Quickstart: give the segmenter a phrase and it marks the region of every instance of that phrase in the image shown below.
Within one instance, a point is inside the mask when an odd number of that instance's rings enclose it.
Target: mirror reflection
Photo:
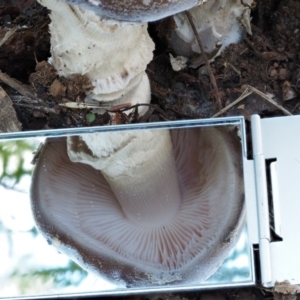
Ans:
[[[242,153],[235,131],[212,128],[142,130],[91,134],[58,138],[49,138],[44,142],[39,138],[0,142],[0,191],[1,195],[0,226],[1,259],[0,282],[0,297],[36,294],[72,293],[127,289],[132,288],[147,289],[155,287],[195,287],[213,285],[230,285],[236,282],[245,283],[252,281],[250,248],[247,239],[243,207]],[[42,141],[44,145],[33,155]]]

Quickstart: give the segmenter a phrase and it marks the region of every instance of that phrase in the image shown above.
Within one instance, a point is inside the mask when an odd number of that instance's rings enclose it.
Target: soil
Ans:
[[[149,32],[156,44],[156,49],[153,61],[149,64],[147,72],[151,82],[152,100],[148,113],[140,119],[137,112],[127,117],[123,112],[127,107],[114,107],[115,116],[111,117],[107,112],[103,114],[94,114],[90,108],[70,108],[60,105],[72,102],[80,106],[83,100],[84,90],[91,88],[90,83],[82,76],[69,80],[58,78],[54,69],[46,62],[50,54],[50,43],[48,29],[49,20],[48,11],[33,0],[2,0],[0,4],[0,99],[0,132],[88,126],[137,122],[148,122],[211,117],[217,114],[224,116],[244,116],[247,121],[253,113],[264,117],[300,114],[300,0],[258,0],[252,14],[252,36],[248,35],[242,43],[229,46],[211,65],[221,99],[222,112],[216,101],[216,93],[210,81],[205,64],[197,64],[200,58],[195,57],[188,61],[188,67],[176,73],[170,65],[168,35],[168,28],[173,26],[170,18],[149,25]],[[210,292],[127,297],[135,300],[182,299],[273,299],[274,295],[259,288],[245,288],[247,289],[224,290]],[[250,85],[252,94],[227,110],[227,106],[240,97]],[[262,92],[265,97],[261,96],[256,90]],[[271,97],[275,103],[268,102]],[[283,297],[277,294],[276,299]]]

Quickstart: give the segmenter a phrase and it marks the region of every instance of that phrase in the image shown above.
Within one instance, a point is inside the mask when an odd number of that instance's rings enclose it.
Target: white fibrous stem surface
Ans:
[[[86,92],[86,101],[96,100],[101,102],[105,108],[124,103],[129,103],[133,104],[150,102],[150,89],[148,77],[145,72],[147,64],[150,62],[153,56],[154,44],[148,34],[147,29],[147,23],[131,23],[112,20],[98,16],[92,11],[83,9],[82,7],[68,4],[60,0],[38,0],[41,4],[47,7],[51,10],[51,22],[50,26],[51,40],[51,52],[52,56],[49,61],[56,69],[59,75],[67,78],[71,78],[75,75],[86,75],[90,80],[95,89]]]
[[[71,161],[89,164],[94,168],[100,170],[106,179],[119,202],[127,218],[136,223],[150,227],[162,225],[172,220],[179,210],[181,198],[172,143],[169,131],[165,130],[159,130],[151,131],[136,131],[124,132],[102,133],[84,135],[80,137],[80,142],[87,146],[88,151],[75,151],[79,148],[72,143],[77,142],[72,139],[72,137],[68,139],[68,153]]]
[[[189,10],[202,42],[206,53],[211,54],[211,58],[213,58],[220,54],[223,49],[230,44],[240,42],[245,34],[246,32],[251,35],[250,17],[251,5],[254,0],[247,0],[243,1],[237,0],[209,0],[203,4]],[[174,19],[177,27],[173,33],[172,40],[173,48],[178,55],[190,56],[194,53],[201,53],[197,40],[188,20],[185,13],[181,13],[174,16]]]

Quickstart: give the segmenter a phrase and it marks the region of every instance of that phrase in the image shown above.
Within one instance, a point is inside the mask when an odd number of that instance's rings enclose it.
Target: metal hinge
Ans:
[[[249,232],[251,242],[259,245],[260,270],[261,276],[261,284],[266,287],[273,287],[276,282],[281,282],[287,280],[292,284],[300,284],[300,257],[299,253],[300,239],[297,233],[300,229],[300,218],[299,214],[300,208],[300,116],[265,119],[261,119],[255,114],[251,119],[252,138],[253,148],[253,161],[247,160],[245,165],[246,197]],[[255,186],[255,195],[246,195],[252,182]],[[252,219],[256,206],[257,214],[257,227]],[[255,197],[255,203],[253,203],[253,197]]]

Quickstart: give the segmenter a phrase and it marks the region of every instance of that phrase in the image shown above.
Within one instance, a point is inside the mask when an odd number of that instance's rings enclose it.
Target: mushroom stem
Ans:
[[[74,162],[79,162],[88,164],[101,171],[111,188],[119,202],[126,217],[131,221],[145,227],[159,227],[171,221],[180,209],[181,197],[177,175],[176,165],[173,151],[173,147],[169,131],[163,130],[157,130],[155,131],[143,131],[108,133],[104,133],[81,136],[80,146],[78,146],[78,137],[70,137],[68,140],[68,151],[70,159]],[[86,150],[78,152],[78,147]]]
[[[50,26],[51,40],[51,52],[52,56],[49,60],[51,64],[55,67],[59,75],[70,79],[73,75],[85,75],[91,82],[95,88],[86,92],[86,101],[100,101],[102,105],[106,108],[116,105],[129,102],[133,105],[137,103],[150,103],[150,87],[148,78],[145,72],[147,64],[150,62],[153,56],[154,44],[148,34],[147,29],[147,23],[138,22],[134,23],[123,22],[109,19],[102,16],[98,16],[94,12],[75,5],[68,4],[60,0],[37,0],[43,5],[51,10],[51,22]]]

